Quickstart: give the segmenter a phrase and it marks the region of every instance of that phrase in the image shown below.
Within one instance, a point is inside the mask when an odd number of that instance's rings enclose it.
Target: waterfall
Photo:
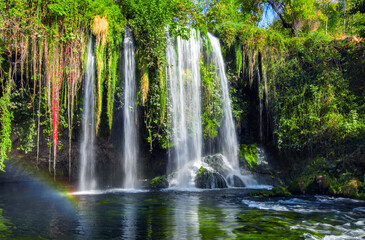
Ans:
[[[219,41],[220,40],[215,37],[210,33],[208,34],[211,45],[211,55],[213,63],[217,68],[217,76],[220,80],[220,85],[222,89],[223,107],[223,121],[221,125],[220,138],[220,142],[223,154],[227,159],[234,169],[238,169],[238,144],[237,139],[231,107],[231,102],[229,94],[229,89],[228,80],[226,76],[224,62]]]
[[[258,79],[257,84],[258,82],[258,88],[259,106],[259,132],[260,142],[264,141],[263,140],[263,106],[262,94],[261,85],[261,77],[260,73],[259,66],[257,66],[257,71]]]
[[[124,117],[123,121],[124,125],[124,142],[123,140],[124,148],[124,188],[128,189],[132,189],[137,187],[137,164],[138,152],[137,129],[137,111],[135,101],[136,103],[136,90],[135,67],[134,45],[133,41],[133,37],[131,31],[126,27],[125,33],[124,44],[123,42],[124,50],[124,79],[125,83],[124,106]]]
[[[269,137],[269,91],[267,81],[267,74],[266,67],[264,66],[262,67],[263,73],[264,84],[265,96],[265,102],[266,120],[266,136]]]
[[[219,39],[208,33],[209,38],[211,46],[211,60],[213,64],[217,67],[216,77],[219,78],[222,92],[223,104],[223,120],[220,128],[219,141],[220,146],[219,147],[221,150],[223,155],[226,159],[225,163],[230,170],[230,172],[226,178],[231,186],[235,186],[235,176],[240,178],[246,185],[254,185],[258,183],[251,176],[245,175],[246,176],[241,175],[239,168],[238,156],[239,150],[238,144],[232,112],[231,104],[231,100],[229,94],[229,86],[228,81],[225,70],[224,61],[221,50]]]
[[[170,111],[172,118],[172,140],[174,145],[173,149],[169,149],[169,168],[173,171],[178,170],[170,181],[170,186],[177,187],[194,187],[194,177],[198,168],[201,164],[202,146],[201,108],[200,79],[200,49],[201,43],[199,34],[195,30],[191,30],[191,36],[189,40],[184,40],[178,36],[176,41],[177,47],[177,55],[175,49],[175,43],[169,38],[166,54],[167,65],[166,70],[166,81],[168,89],[168,103],[171,104]]]
[[[221,172],[217,172],[207,161],[213,158],[202,158],[202,149],[203,139],[202,135],[201,100],[200,60],[202,53],[202,42],[200,38],[200,34],[195,30],[191,30],[191,36],[188,41],[178,37],[174,40],[169,38],[167,42],[166,55],[167,64],[166,69],[167,103],[168,116],[171,116],[171,127],[168,138],[173,144],[168,153],[169,158],[168,169],[170,187],[187,188],[195,187],[195,178],[201,166],[208,169],[228,183],[229,186],[253,185],[257,183],[251,176],[241,175],[239,167],[238,156],[238,144],[231,107],[228,80],[226,76],[223,57],[221,51],[219,40],[209,33],[208,35],[211,47],[211,53],[208,52],[210,63],[216,66],[216,78],[220,82],[223,114],[223,118],[219,132],[218,146],[217,147],[221,152],[215,161],[219,161]]]
[[[95,156],[94,151],[95,129],[94,104],[94,91],[95,69],[95,58],[94,54],[92,37],[91,36],[88,45],[87,66],[85,79],[84,82],[84,96],[83,107],[82,130],[82,136],[80,150],[80,169],[79,190],[82,191],[88,190],[92,190],[96,188],[97,184],[95,173]]]

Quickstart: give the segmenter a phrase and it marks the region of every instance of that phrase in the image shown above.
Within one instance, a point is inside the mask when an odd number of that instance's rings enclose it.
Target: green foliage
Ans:
[[[30,106],[29,101],[31,101],[30,96],[23,96],[27,94],[23,89],[12,92],[11,98],[11,102],[10,106],[15,118],[14,124],[14,133],[17,135],[20,146],[16,149],[24,151],[26,153],[27,153],[33,150],[34,146],[34,138],[36,134],[36,127],[35,116],[33,110]],[[21,119],[28,119],[25,121],[21,121]]]
[[[291,56],[282,67],[278,78],[281,79],[278,93],[278,112],[279,116],[278,137],[278,144],[279,148],[300,150],[306,148],[310,148],[315,145],[321,144],[327,146],[337,144],[347,138],[359,136],[359,133],[365,132],[365,124],[358,112],[358,98],[349,89],[349,81],[343,73],[341,68],[338,67],[341,61],[341,54],[337,49],[340,43],[328,41],[321,37],[314,35],[298,45],[294,42]]]
[[[222,96],[219,79],[216,73],[217,70],[214,65],[207,65],[202,61],[200,61],[200,70],[202,85],[202,124],[204,137],[213,139],[217,136],[219,127],[220,127],[223,117],[222,100]]]
[[[118,62],[118,54],[117,49],[113,49],[112,51],[109,51],[108,68],[108,78],[107,85],[108,83],[107,96],[107,112],[109,125],[109,129],[111,130],[113,121],[113,113],[115,96],[116,92],[116,88],[118,84],[117,66]]]
[[[235,51],[236,63],[236,67],[237,75],[239,75],[242,69],[243,65],[243,58],[242,54],[241,47],[237,42],[235,45]]]
[[[152,87],[150,84],[149,97],[146,103],[145,109],[144,120],[146,128],[147,128],[148,134],[146,138],[150,145],[150,151],[154,150],[153,149],[153,143],[157,140],[158,145],[163,148],[168,148],[167,130],[168,132],[167,123],[167,118],[162,117],[167,113],[160,110],[162,109],[166,109],[166,105],[165,101],[161,100],[161,96],[165,94],[163,89],[164,85],[160,85],[162,80],[158,81],[158,79],[156,76],[155,81],[152,81]],[[157,76],[164,77],[161,75],[157,72]],[[161,106],[162,103],[165,106]]]
[[[200,177],[199,176],[208,172],[208,170],[202,166],[201,166],[198,172],[196,177]]]
[[[0,170],[3,171],[5,166],[3,162],[8,159],[7,152],[11,151],[12,143],[10,137],[12,130],[11,126],[11,122],[13,119],[13,115],[12,111],[10,107],[11,103],[11,93],[12,85],[11,87],[12,82],[10,79],[11,68],[10,68],[8,81],[5,82],[5,87],[3,90],[2,96],[0,99],[0,120],[1,124],[0,135]],[[3,84],[3,79],[0,79],[0,83],[1,81]]]
[[[155,144],[166,149],[171,143],[168,138],[170,118],[166,111],[168,107],[165,73],[165,53],[167,30],[171,36],[189,37],[191,27],[197,27],[205,37],[208,29],[220,37],[226,58],[233,114],[238,127],[247,124],[248,99],[246,91],[256,78],[257,66],[267,78],[267,84],[262,83],[260,98],[266,101],[268,121],[273,131],[273,143],[283,151],[309,151],[322,148],[326,158],[332,150],[334,154],[353,152],[352,160],[361,155],[361,144],[364,140],[365,120],[363,42],[355,37],[345,41],[346,34],[364,35],[364,0],[334,1],[325,0],[317,1],[312,0],[252,1],[241,0],[205,1],[175,0],[164,1],[154,0],[149,1],[135,0],[116,1],[110,0],[41,0],[10,0],[0,2],[0,76],[3,88],[1,118],[1,161],[6,158],[6,150],[10,148],[9,139],[11,127],[12,110],[15,116],[14,129],[22,141],[19,148],[27,152],[32,148],[35,131],[35,110],[39,80],[43,89],[41,125],[47,136],[51,135],[49,111],[52,106],[47,104],[47,88],[56,79],[62,81],[59,97],[60,105],[60,128],[67,126],[64,116],[70,96],[77,98],[85,69],[83,58],[85,51],[85,43],[97,15],[109,25],[104,37],[94,32],[97,40],[95,46],[97,73],[96,92],[96,110],[97,127],[107,125],[100,122],[105,120],[102,111],[106,110],[106,118],[110,130],[113,123],[114,100],[118,83],[118,55],[127,21],[134,34],[137,60],[142,63],[137,70],[146,81],[140,83],[140,100],[146,130],[143,134],[150,144],[151,152]],[[223,117],[220,86],[215,74],[216,70],[202,59],[201,68],[202,106],[202,125],[205,139],[216,137]],[[282,18],[275,22],[267,29],[259,28],[256,23],[262,18],[264,9],[272,2],[277,6]],[[21,101],[8,99],[5,90],[15,82],[17,89],[23,89]],[[9,66],[17,66],[10,75],[15,79],[6,77]],[[246,157],[244,150],[242,157],[250,158],[249,165],[254,164],[253,152]],[[75,87],[69,87],[71,81],[75,81]],[[293,34],[300,36],[292,39]]]
[[[167,188],[169,184],[168,183],[167,178],[164,174],[164,176],[159,176],[152,179],[150,183],[150,186],[152,189]]]
[[[252,145],[241,144],[240,147],[239,151],[239,155],[240,159],[245,160],[250,168],[252,168],[257,165],[258,165],[258,161],[257,163],[258,157],[257,148],[255,145],[251,144]]]
[[[160,1],[156,0],[146,1],[140,0],[127,0],[120,3],[129,24],[133,30],[135,38],[137,43],[143,51],[143,53],[149,67],[156,65],[156,59],[161,61],[163,63],[165,58],[164,53],[166,45],[166,32],[166,26],[173,35],[177,35],[189,33],[189,31],[185,24],[186,24],[195,18],[188,18],[197,14],[194,12],[195,6],[193,2],[186,0]]]
[[[29,121],[25,124],[13,129],[16,135],[19,137],[20,146],[16,149],[24,151],[26,154],[31,151],[32,151],[35,145],[34,140],[37,133],[36,132],[36,126],[35,119],[31,119],[31,121]]]

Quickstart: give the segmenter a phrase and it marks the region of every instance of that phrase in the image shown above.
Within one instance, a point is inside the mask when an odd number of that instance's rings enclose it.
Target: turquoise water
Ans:
[[[340,198],[332,198],[324,196],[305,196],[286,198],[252,198],[244,197],[249,190],[245,189],[216,190],[191,192],[177,191],[124,191],[116,189],[103,192],[97,192],[71,196],[75,200],[71,201],[65,195],[49,189],[46,185],[37,182],[1,183],[0,192],[0,239],[149,239],[360,239],[365,237],[365,202]]]

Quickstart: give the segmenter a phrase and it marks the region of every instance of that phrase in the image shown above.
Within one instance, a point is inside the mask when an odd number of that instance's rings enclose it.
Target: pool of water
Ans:
[[[212,190],[208,191],[126,191],[119,189],[75,194],[71,195],[54,191],[42,183],[32,181],[28,182],[0,184],[0,239],[32,239],[360,239],[365,238],[365,202],[341,198],[332,198],[325,196],[304,196],[285,198],[250,198],[246,196],[249,189]]]

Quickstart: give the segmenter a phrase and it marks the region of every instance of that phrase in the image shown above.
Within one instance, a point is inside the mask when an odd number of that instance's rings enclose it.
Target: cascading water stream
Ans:
[[[133,189],[137,187],[137,159],[138,157],[137,122],[136,95],[135,65],[134,46],[133,37],[131,32],[127,27],[125,31],[125,36],[123,45],[124,47],[124,78],[125,82],[124,107],[124,142],[123,140],[124,148],[124,183],[123,187],[126,189]]]
[[[269,92],[267,80],[267,71],[265,67],[262,68],[263,72],[264,87],[265,99],[265,103],[266,121],[266,136],[269,136],[269,103]]]
[[[222,99],[223,119],[220,129],[220,133],[218,141],[218,148],[222,154],[218,156],[221,167],[225,171],[218,173],[206,162],[206,157],[202,162],[202,147],[203,139],[202,135],[200,62],[202,43],[200,36],[195,30],[191,30],[191,36],[188,40],[184,40],[179,37],[176,40],[176,45],[173,40],[169,39],[167,43],[166,54],[167,68],[166,66],[167,103],[168,114],[171,116],[172,123],[170,134],[170,138],[173,142],[173,147],[169,149],[169,163],[168,172],[170,173],[169,180],[170,187],[185,188],[190,188],[195,187],[195,178],[201,166],[210,170],[217,174],[230,186],[235,186],[254,185],[258,183],[249,175],[242,176],[240,172],[238,160],[238,145],[232,113],[228,82],[225,71],[224,62],[220,46],[219,40],[209,33],[208,35],[211,46],[210,63],[216,66],[216,78],[220,83]],[[214,182],[211,186],[215,186]]]
[[[264,141],[263,140],[263,102],[262,98],[261,81],[261,76],[260,71],[258,65],[257,67],[257,71],[258,79],[257,84],[258,82],[258,88],[259,106],[259,132],[260,142]]]
[[[85,79],[84,84],[84,98],[83,107],[82,130],[82,136],[80,150],[80,168],[79,191],[94,190],[97,186],[97,182],[95,174],[95,160],[94,151],[95,129],[94,104],[94,91],[95,69],[95,58],[94,54],[92,37],[91,36],[88,45],[87,66]]]
[[[190,40],[184,40],[178,36],[177,41],[177,50],[178,54],[176,54],[174,43],[169,39],[166,51],[166,58],[168,65],[166,68],[166,78],[168,89],[168,101],[171,105],[172,125],[172,129],[174,148],[169,150],[169,165],[170,171],[177,171],[170,181],[170,186],[184,188],[194,187],[194,176],[198,167],[201,165],[202,145],[201,110],[200,93],[200,49],[201,43],[199,34],[192,30]]]
[[[220,142],[222,149],[223,155],[226,156],[228,161],[234,169],[238,169],[238,145],[237,138],[235,130],[233,117],[231,109],[231,102],[229,94],[228,81],[225,73],[225,69],[223,57],[221,51],[219,40],[211,34],[209,32],[208,36],[211,44],[211,54],[212,60],[214,64],[217,68],[217,76],[220,80],[220,85],[222,90],[223,106],[223,121],[221,125],[220,138]]]
[[[238,154],[239,150],[237,138],[234,123],[232,112],[231,104],[231,100],[229,94],[229,86],[228,81],[225,70],[224,62],[219,41],[220,40],[209,33],[208,34],[211,46],[211,59],[213,63],[217,68],[217,72],[216,77],[220,79],[220,83],[222,91],[223,105],[223,121],[221,127],[219,139],[220,146],[223,155],[226,159],[226,167],[230,168],[230,172],[227,177],[230,181],[228,181],[229,184],[235,186],[234,180],[229,179],[231,178],[234,179],[233,176],[237,176],[247,185],[255,185],[258,183],[249,175],[242,176],[239,169]]]

